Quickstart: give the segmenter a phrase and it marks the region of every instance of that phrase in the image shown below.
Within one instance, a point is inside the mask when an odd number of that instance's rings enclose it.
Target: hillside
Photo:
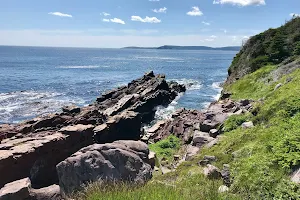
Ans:
[[[284,60],[288,58],[293,59],[293,56],[296,56],[300,54],[300,18],[298,17],[286,22],[286,24],[276,29],[270,29],[264,32],[250,38],[243,46],[240,52],[236,56],[233,61],[228,71],[229,76],[226,83],[230,84],[231,83],[247,74],[255,71],[266,65],[271,64],[275,65],[280,63]]]
[[[167,45],[163,45],[165,46],[155,47],[126,47],[123,49],[155,49],[164,50],[162,49],[169,50],[215,50],[232,51],[238,51],[242,48],[238,46],[235,46],[221,47],[217,47],[199,46],[183,46]]]

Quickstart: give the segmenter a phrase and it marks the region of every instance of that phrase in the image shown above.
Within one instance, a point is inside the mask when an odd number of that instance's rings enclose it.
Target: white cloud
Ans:
[[[217,36],[213,35],[211,35],[210,38],[217,38]]]
[[[300,17],[300,14],[292,13],[290,13],[290,16],[293,17]]]
[[[124,26],[125,22],[124,21],[118,18],[112,18],[114,19],[110,19],[110,22],[121,24],[123,24]]]
[[[203,14],[202,10],[201,12],[199,8],[200,7],[195,6],[193,8],[192,6],[192,11],[187,12],[187,15],[192,16],[202,16]]]
[[[156,9],[151,10],[156,13],[166,13],[167,9],[166,7],[162,8]]]
[[[134,21],[139,21],[145,23],[159,23],[162,21],[158,19],[159,18],[153,17],[148,17],[147,15],[145,19],[144,17],[144,19],[139,16],[131,16],[131,20]]]
[[[203,24],[209,26],[211,24],[208,22],[202,21]]]
[[[259,5],[266,5],[265,0],[214,0],[213,3],[214,4],[229,4],[241,6]]]
[[[109,19],[105,18],[101,21],[106,22],[110,22],[114,23],[123,24],[124,26],[125,22],[124,21],[118,18]]]
[[[110,16],[110,14],[105,12],[103,12],[99,15]]]
[[[59,12],[49,12],[48,14],[61,17],[67,17],[72,18],[73,16],[72,15]]]

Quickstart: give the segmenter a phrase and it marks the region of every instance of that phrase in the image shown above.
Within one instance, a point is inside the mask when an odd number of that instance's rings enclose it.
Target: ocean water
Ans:
[[[227,75],[227,70],[233,58],[237,52],[231,51],[154,50],[108,49],[66,48],[31,47],[16,47],[0,46],[0,123],[14,123],[40,115],[58,111],[63,105],[76,104],[82,106],[91,103],[104,91],[126,84],[132,80],[140,77],[146,72],[152,70],[156,73],[161,73],[165,74],[168,80],[174,80],[186,85],[188,89],[186,93],[180,96],[167,108],[158,108],[157,115],[161,117],[166,117],[177,108],[182,107],[194,109],[203,109],[211,102],[217,99],[221,90],[220,85],[225,79]]]

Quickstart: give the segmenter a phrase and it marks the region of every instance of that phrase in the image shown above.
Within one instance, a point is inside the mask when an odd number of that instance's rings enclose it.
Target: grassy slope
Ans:
[[[300,165],[300,76],[300,70],[297,70],[291,74],[283,77],[278,81],[274,82],[270,73],[277,66],[266,66],[255,72],[246,76],[225,89],[233,93],[233,98],[237,100],[247,98],[256,99],[265,99],[259,103],[256,103],[254,112],[239,116],[234,116],[228,119],[225,124],[225,131],[223,138],[219,144],[210,149],[203,149],[199,155],[192,161],[187,162],[183,164],[174,172],[164,175],[155,175],[152,181],[145,185],[140,187],[135,187],[123,185],[109,187],[97,186],[94,185],[87,188],[85,193],[75,199],[87,199],[91,200],[112,199],[145,199],[149,200],[164,199],[180,200],[193,199],[209,199],[213,200],[220,199],[300,199],[300,190],[299,185],[292,184],[289,180],[289,175],[294,168]],[[222,185],[222,180],[208,180],[202,174],[202,168],[196,164],[204,155],[215,155],[218,160],[213,164],[221,168],[223,164],[231,164],[231,172],[234,177],[234,182],[229,192],[225,194],[218,194],[218,187]],[[255,122],[255,127],[247,130],[240,128],[240,124],[246,120],[251,120]],[[280,82],[284,85],[274,92],[274,87]],[[157,147],[152,147],[155,151]],[[158,152],[162,152],[160,148]]]

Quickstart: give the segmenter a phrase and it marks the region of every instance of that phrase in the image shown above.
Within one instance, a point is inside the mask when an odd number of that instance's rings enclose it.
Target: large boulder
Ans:
[[[149,149],[145,143],[138,141],[115,141],[117,142],[106,144],[95,144],[82,149],[57,165],[57,169],[59,180],[59,184],[63,192],[68,194],[81,188],[81,186],[88,183],[102,180],[105,181],[128,181],[134,183],[144,183],[152,177],[152,168],[148,161]]]

